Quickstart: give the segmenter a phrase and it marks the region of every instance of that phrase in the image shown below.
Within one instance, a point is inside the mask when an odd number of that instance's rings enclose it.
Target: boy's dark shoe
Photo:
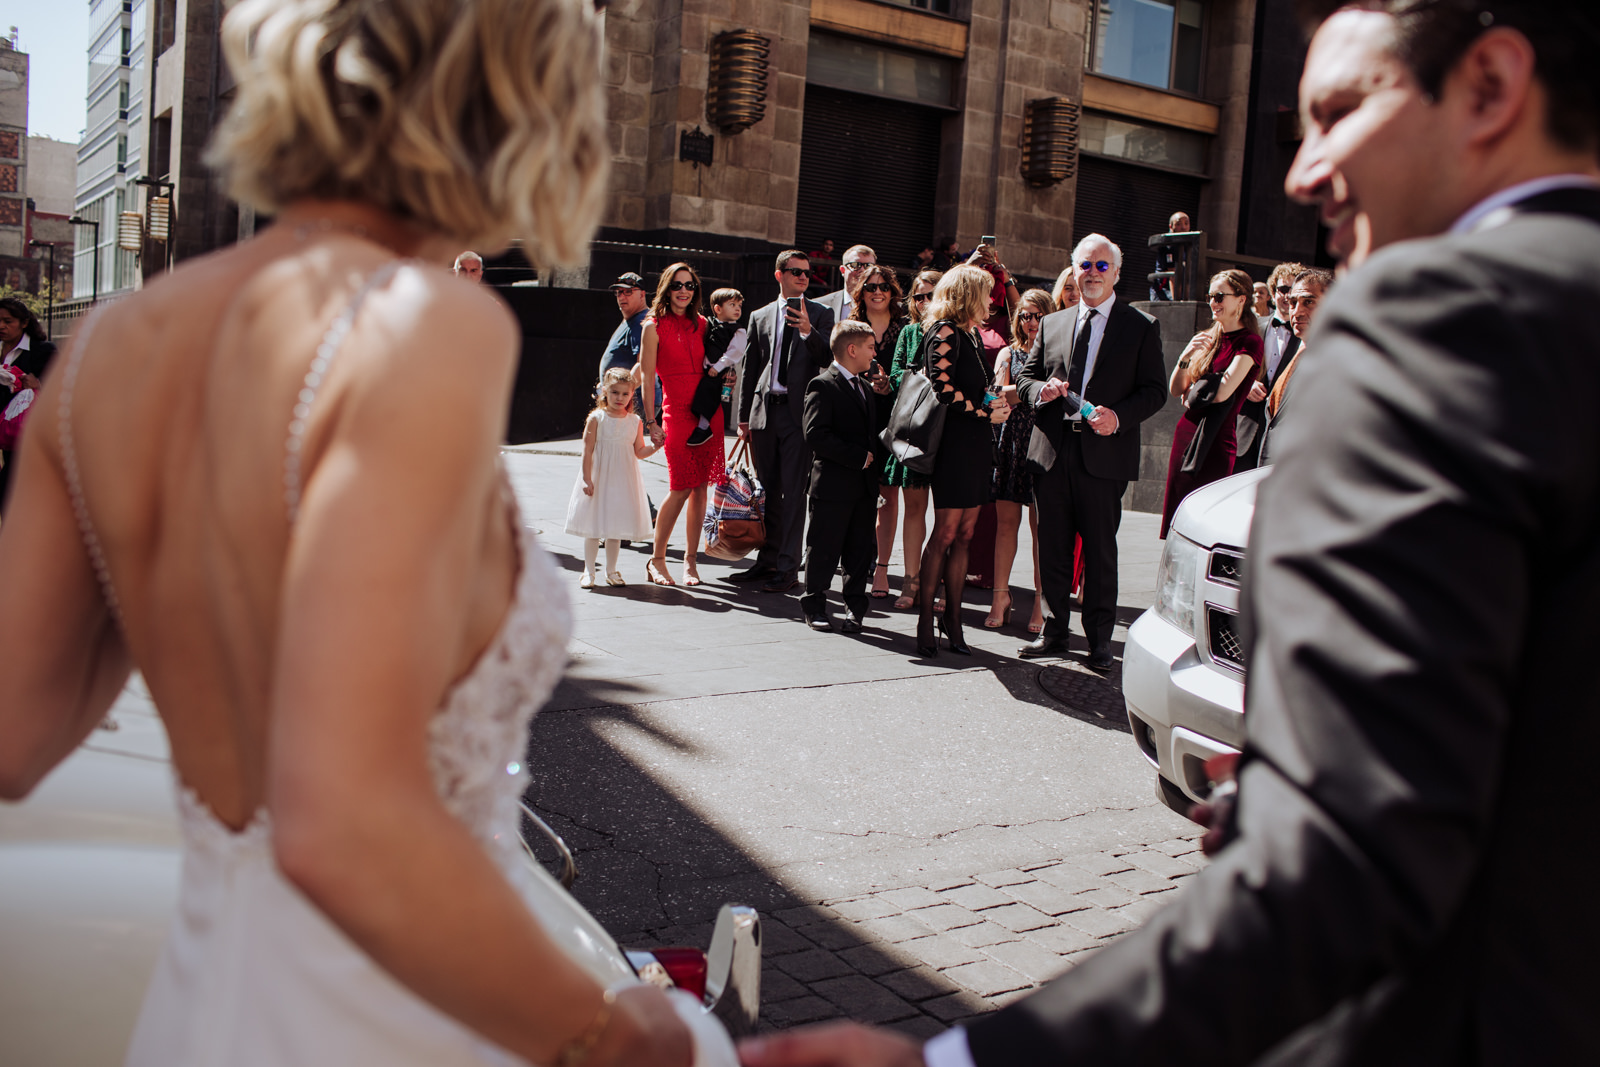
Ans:
[[[687,440],[687,444],[692,447],[703,445],[711,439],[712,435],[712,429],[710,425],[703,427],[697,427],[690,434]]]

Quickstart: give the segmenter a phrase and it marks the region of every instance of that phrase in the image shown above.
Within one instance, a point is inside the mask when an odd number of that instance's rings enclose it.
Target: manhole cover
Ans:
[[[1125,706],[1120,686],[1121,676],[1121,662],[1116,663],[1108,674],[1103,676],[1076,662],[1067,661],[1042,667],[1037,679],[1038,685],[1076,716],[1100,726],[1129,732]]]

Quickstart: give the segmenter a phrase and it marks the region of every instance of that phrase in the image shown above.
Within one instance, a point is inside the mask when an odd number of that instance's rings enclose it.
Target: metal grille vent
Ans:
[[[1244,570],[1244,557],[1237,553],[1220,549],[1212,552],[1210,559],[1208,573],[1210,578],[1222,584],[1237,586],[1241,583]]]
[[[1238,632],[1236,615],[1208,604],[1207,613],[1210,652],[1213,659],[1243,672],[1245,664],[1243,644]]]
[[[1079,105],[1060,97],[1034,99],[1026,105],[1019,146],[1021,151],[1020,171],[1030,185],[1043,186],[1055,184],[1073,176],[1077,167]]]
[[[711,41],[706,107],[707,120],[713,125],[732,134],[756,125],[764,116],[767,91],[771,39],[749,31],[735,30],[720,34]]]

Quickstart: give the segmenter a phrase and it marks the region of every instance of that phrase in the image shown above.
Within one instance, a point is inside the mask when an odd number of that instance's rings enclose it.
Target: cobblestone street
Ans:
[[[770,1029],[841,1017],[884,1023],[922,1037],[1007,1003],[1078,962],[1173,898],[1202,864],[1196,828],[1156,801],[1153,774],[1128,735],[1116,669],[1103,679],[1074,658],[1037,664],[1015,659],[1023,627],[997,632],[980,626],[988,592],[968,591],[967,633],[974,657],[910,658],[913,616],[875,600],[864,633],[853,639],[804,629],[793,598],[743,591],[721,580],[736,567],[700,558],[705,587],[664,589],[642,584],[644,545],[623,551],[624,588],[574,594],[577,623],[570,675],[535,725],[529,760],[535,779],[528,798],[573,847],[582,874],[573,892],[626,945],[707,944],[721,902],[750,903],[763,915],[762,1026]],[[576,443],[556,442],[507,453],[526,516],[561,563],[576,574],[581,545],[561,532],[561,515],[577,466]],[[1118,641],[1152,596],[1158,549],[1154,517],[1130,512],[1124,516]],[[1013,577],[1021,618],[1028,602],[1029,569],[1019,565]],[[665,495],[663,469],[647,463],[646,482],[657,501]],[[1024,528],[1019,564],[1029,551]]]

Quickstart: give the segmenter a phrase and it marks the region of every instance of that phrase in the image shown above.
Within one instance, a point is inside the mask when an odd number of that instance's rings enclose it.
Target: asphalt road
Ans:
[[[508,450],[506,459],[526,518],[570,575],[576,622],[569,676],[532,728],[530,800],[574,847],[582,871],[574,893],[626,944],[704,944],[721,902],[751,903],[764,913],[764,1022],[775,1027],[842,1015],[885,1022],[922,1036],[1017,997],[1144,919],[1198,869],[1197,830],[1156,801],[1153,773],[1125,731],[1116,670],[1105,680],[1086,670],[1081,632],[1072,659],[1042,664],[1018,661],[1032,568],[1018,568],[1016,628],[986,633],[987,591],[969,590],[964,621],[973,657],[916,658],[913,616],[879,600],[861,635],[818,634],[803,627],[794,596],[762,594],[724,581],[737,566],[702,558],[700,589],[652,587],[643,582],[647,545],[623,550],[624,588],[577,589],[582,544],[561,529],[579,464],[577,441]],[[1154,596],[1158,517],[1129,512],[1122,527],[1119,618],[1131,623]],[[664,464],[646,461],[646,483],[657,502],[666,495]],[[680,575],[681,533],[669,557]],[[896,590],[901,572],[898,545],[891,566]]]

